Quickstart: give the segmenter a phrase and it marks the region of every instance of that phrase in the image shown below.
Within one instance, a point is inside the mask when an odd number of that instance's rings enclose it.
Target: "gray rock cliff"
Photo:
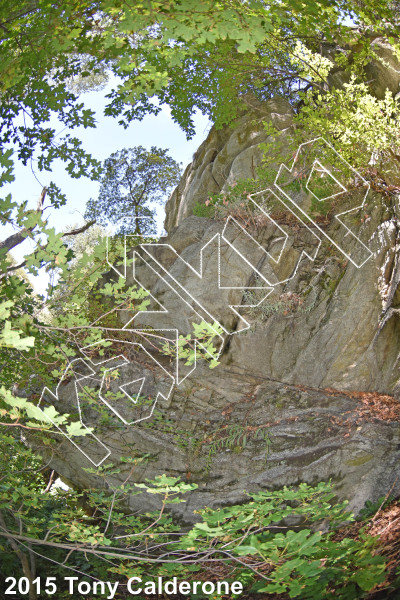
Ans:
[[[166,236],[161,244],[139,251],[126,283],[140,282],[165,309],[136,315],[134,328],[177,329],[184,335],[191,332],[192,322],[215,319],[224,327],[220,365],[211,371],[203,360],[181,383],[171,385],[171,359],[157,354],[157,362],[152,361],[152,348],[128,347],[118,381],[109,383],[111,391],[145,377],[144,396],[155,397],[161,389],[154,415],[128,426],[113,412],[105,424],[87,409],[86,416],[96,424],[96,435],[111,452],[110,461],[117,462],[121,455],[148,456],[133,472],[134,482],[166,473],[198,484],[198,489],[188,495],[186,503],[173,506],[174,512],[186,521],[194,520],[194,509],[244,501],[244,491],[332,479],[339,497],[349,499],[351,509],[359,510],[368,498],[374,500],[392,489],[399,492],[400,420],[400,324],[396,310],[399,304],[399,197],[388,198],[370,191],[362,207],[349,215],[350,231],[334,218],[321,224],[307,221],[295,207],[281,202],[280,210],[272,209],[271,218],[265,217],[246,229],[241,221],[209,219],[193,216],[193,206],[241,178],[252,177],[262,157],[257,144],[265,140],[263,121],[270,119],[284,132],[290,126],[291,112],[287,102],[278,99],[239,119],[235,127],[219,131],[211,130],[167,204]],[[81,468],[93,465],[66,439],[59,442],[51,463],[62,476],[82,487],[99,485],[101,481]],[[156,496],[145,494],[130,497],[130,506],[137,511],[156,507]],[[74,381],[67,381],[60,391],[60,407],[69,407],[73,401]],[[122,401],[118,412],[134,422],[142,414],[140,407]],[[359,206],[366,189],[356,185],[341,200]],[[82,445],[89,455],[101,457],[101,450],[83,438]],[[121,474],[109,476],[109,482],[123,481],[129,465],[121,465]],[[132,326],[132,313],[121,313],[121,323]],[[265,192],[262,201],[268,205],[270,192]],[[308,201],[297,197],[296,206]],[[181,365],[183,376],[191,369]]]

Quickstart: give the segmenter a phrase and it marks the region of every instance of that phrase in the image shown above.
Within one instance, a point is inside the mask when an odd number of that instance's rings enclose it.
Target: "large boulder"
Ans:
[[[265,139],[263,121],[270,119],[284,130],[290,125],[290,108],[284,100],[268,102],[263,110],[238,119],[236,127],[218,131],[211,130],[168,203],[166,225],[169,235],[158,245],[145,247],[136,255],[135,270],[127,274],[127,285],[138,282],[152,292],[152,309],[134,317],[128,310],[120,314],[126,337],[131,327],[190,333],[193,321],[216,319],[224,328],[220,365],[211,371],[201,360],[181,378],[173,376],[171,360],[148,346],[145,353],[130,345],[117,379],[108,381],[109,391],[126,390],[142,378],[146,381],[140,396],[158,397],[156,408],[147,419],[144,409],[121,400],[105,420],[90,407],[83,411],[104,447],[84,437],[79,450],[66,439],[59,439],[50,458],[53,469],[80,487],[103,485],[103,480],[83,469],[101,461],[105,446],[111,453],[109,461],[118,462],[123,455],[147,457],[131,474],[134,482],[166,473],[198,484],[198,489],[187,496],[187,503],[172,505],[174,512],[186,521],[195,520],[194,509],[238,502],[245,498],[243,491],[333,479],[339,497],[349,499],[351,509],[359,510],[367,499],[374,500],[390,491],[400,492],[398,473],[400,454],[400,377],[399,368],[400,342],[398,312],[399,255],[398,198],[369,193],[364,205],[356,198],[366,190],[354,188],[342,200],[362,207],[348,215],[353,234],[334,218],[308,224],[285,205],[250,230],[237,221],[226,222],[192,216],[193,205],[241,177],[251,177],[262,156],[257,144]],[[59,388],[59,411],[76,403],[76,385],[72,378]],[[132,510],[146,510],[157,507],[156,495],[131,495],[129,502]],[[124,481],[131,466],[121,462],[119,473],[108,476],[109,484]],[[272,286],[255,285],[255,272]],[[282,239],[286,236],[284,260],[275,260],[282,250]],[[92,385],[100,392],[105,382],[99,377]],[[368,260],[359,258],[365,252]]]

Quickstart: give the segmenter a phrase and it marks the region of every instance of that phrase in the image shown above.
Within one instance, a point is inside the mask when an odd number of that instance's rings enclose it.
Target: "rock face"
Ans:
[[[114,412],[105,424],[88,409],[85,422],[95,427],[97,437],[112,453],[109,460],[117,463],[120,456],[147,456],[132,474],[134,482],[166,473],[198,484],[198,489],[188,495],[184,504],[172,505],[176,514],[186,521],[194,520],[193,511],[201,507],[235,503],[245,499],[243,491],[333,479],[339,497],[349,499],[351,508],[358,511],[368,499],[374,500],[391,490],[400,491],[397,478],[400,455],[400,376],[399,368],[400,326],[396,310],[400,300],[398,198],[367,192],[361,183],[339,196],[337,214],[350,204],[356,208],[340,222],[336,218],[307,221],[302,211],[311,194],[294,191],[295,206],[283,198],[293,183],[289,178],[281,189],[258,196],[254,214],[262,217],[253,225],[239,219],[222,221],[192,216],[193,205],[240,177],[251,177],[261,157],[257,144],[265,139],[262,122],[271,118],[283,130],[290,125],[290,109],[284,101],[268,102],[262,115],[258,112],[239,120],[235,129],[210,132],[168,203],[166,226],[169,233],[160,245],[142,248],[136,256],[134,273],[128,274],[127,284],[138,282],[152,292],[152,311],[135,316],[134,327],[190,333],[193,322],[217,320],[224,328],[220,365],[212,370],[200,359],[193,370],[179,363],[178,376],[171,361],[148,347],[129,346],[118,380],[108,383],[111,391],[145,378],[144,397],[154,397],[161,391],[152,417],[142,420],[141,407],[120,401],[119,413],[136,423],[126,426]],[[92,464],[66,438],[56,447],[51,466],[79,486],[100,485],[101,480],[81,469]],[[133,495],[129,501],[133,510],[156,508],[156,495]],[[68,381],[59,392],[61,409],[74,404],[74,381]],[[100,461],[102,449],[84,437],[81,448]],[[109,476],[109,482],[122,482],[130,466],[121,464],[121,474]],[[125,311],[120,317],[129,334],[134,314]],[[271,218],[262,211],[272,198]]]
[[[387,89],[395,96],[400,93],[400,65],[393,48],[386,38],[377,37],[371,41],[371,48],[375,55],[365,66],[365,79],[368,83],[369,90],[372,95],[379,99],[384,99]],[[350,77],[348,71],[338,66],[328,75],[328,83],[330,87],[341,87],[344,82],[348,82]],[[322,51],[325,56],[335,62],[335,58],[338,50],[334,44],[326,44]],[[350,50],[350,46],[346,46],[346,51]]]
[[[370,81],[371,90],[376,97],[380,99],[384,98],[387,89],[394,95],[400,93],[400,72],[399,63],[394,54],[392,46],[384,38],[377,38],[372,43],[373,50],[379,58],[379,60],[375,59],[370,62],[366,67],[366,73],[368,81]]]
[[[193,208],[197,202],[203,202],[209,195],[218,193],[236,180],[256,177],[256,168],[261,164],[262,154],[258,144],[266,141],[265,123],[271,121],[278,130],[284,130],[291,124],[292,110],[288,102],[282,99],[276,99],[260,105],[253,100],[254,108],[237,120],[234,128],[227,128],[220,130],[212,128],[207,138],[201,145],[195,154],[192,163],[188,165],[180,183],[172,194],[166,206],[165,228],[167,232],[182,222],[184,218],[192,214]]]

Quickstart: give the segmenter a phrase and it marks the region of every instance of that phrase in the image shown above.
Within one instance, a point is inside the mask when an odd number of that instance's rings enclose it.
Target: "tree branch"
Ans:
[[[76,235],[85,231],[94,224],[96,223],[96,220],[92,220],[90,221],[80,228],[73,230],[69,232],[64,233],[62,237]]]
[[[64,237],[76,235],[85,231],[90,227],[97,221],[93,220],[91,221],[90,221],[80,228],[64,233],[62,237],[64,238]],[[27,261],[28,260],[23,260],[20,264],[11,266],[7,269],[6,274],[17,270],[24,267],[26,265]],[[42,250],[46,248],[46,245],[38,247]]]
[[[29,228],[24,228],[18,232],[10,236],[5,240],[0,242],[0,251],[4,249],[8,252],[15,247],[20,244],[26,239],[27,235],[35,229],[36,225]],[[37,205],[36,212],[41,214],[43,211],[43,205],[45,197],[48,189],[44,187],[39,198]]]
[[[9,531],[6,525],[5,520],[1,511],[0,512],[0,527],[4,531],[3,535],[8,538],[11,547],[19,559],[21,563],[22,569],[24,574],[27,578],[29,582],[29,600],[36,600],[37,596],[35,590],[35,588],[32,584],[33,579],[31,570],[28,558],[24,552],[22,552],[20,548],[13,535],[9,533]]]

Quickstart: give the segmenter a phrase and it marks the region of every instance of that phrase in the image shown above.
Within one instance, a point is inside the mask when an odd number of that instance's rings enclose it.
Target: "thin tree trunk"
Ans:
[[[36,591],[33,584],[33,577],[29,559],[27,555],[21,550],[19,545],[16,540],[11,537],[8,538],[11,547],[19,559],[21,564],[24,575],[29,581],[29,600],[37,600],[37,596]],[[6,525],[2,512],[0,510],[0,526],[5,532],[10,533]],[[32,561],[32,565],[34,568],[34,561]]]

